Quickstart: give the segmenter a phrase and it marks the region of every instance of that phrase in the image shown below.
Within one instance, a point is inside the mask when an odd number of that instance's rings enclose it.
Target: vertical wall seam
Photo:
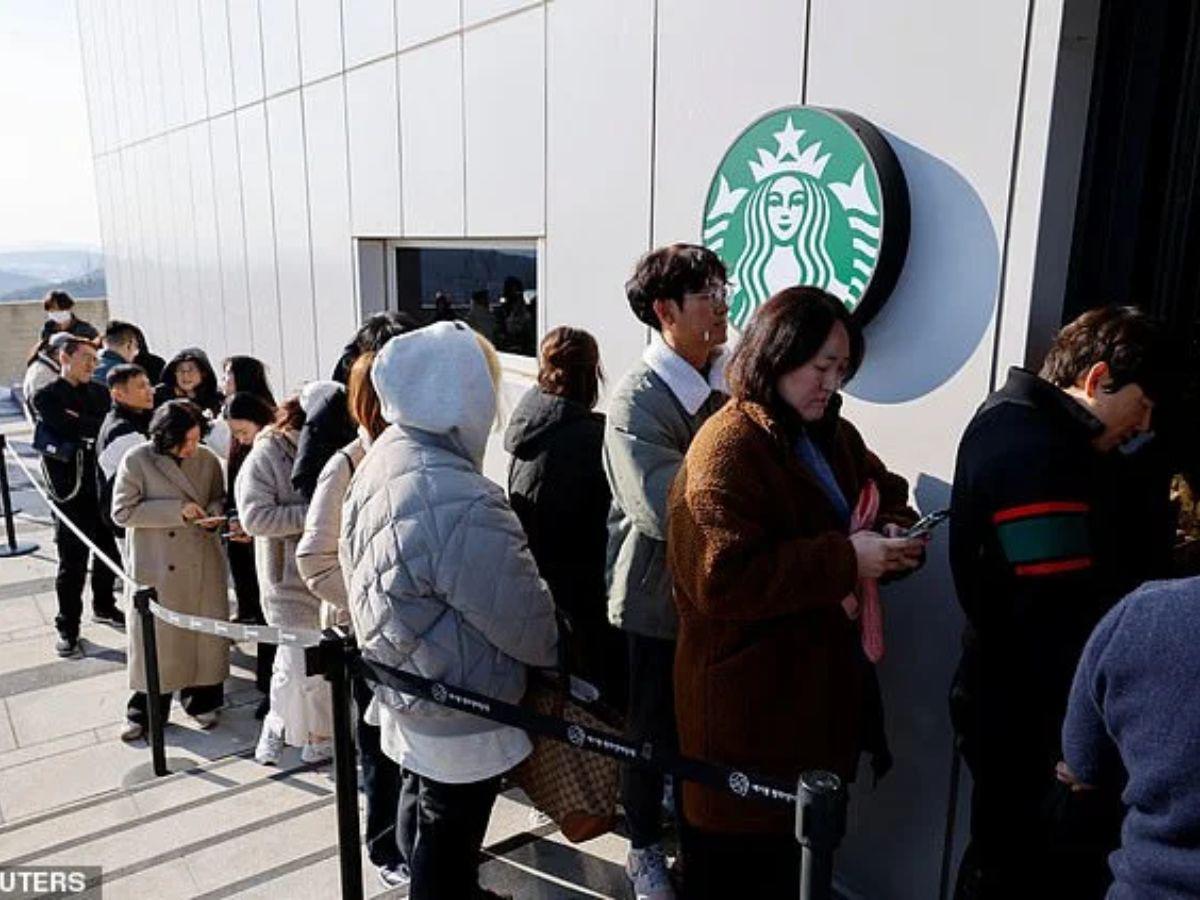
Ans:
[[[351,145],[348,103],[345,26],[345,0],[339,3],[339,16],[341,35],[341,71],[339,75],[343,100],[343,117],[345,156],[345,175],[348,209],[349,248],[352,278],[352,296],[356,299],[355,322],[359,324],[362,320],[363,306],[361,292],[361,279],[355,238],[353,185],[350,170],[351,164]]]
[[[549,56],[550,52],[549,33],[549,5],[545,1],[542,5],[543,19],[543,164],[542,168],[543,202],[543,216],[540,241],[536,242],[538,247],[536,268],[538,301],[535,313],[539,320],[534,321],[535,330],[539,343],[544,334],[547,324],[551,321],[548,304],[550,300],[547,295],[545,274],[548,270],[547,250],[549,194],[550,187],[549,118]]]
[[[313,240],[311,193],[307,138],[304,79],[301,33],[300,6],[299,0],[294,0],[297,36],[297,61],[300,83],[298,95],[301,129],[301,154],[303,163],[307,237],[310,284],[310,316],[312,327],[312,349],[315,366],[315,378],[321,378],[321,364],[318,334],[317,297],[315,277],[315,248]]]
[[[806,0],[804,22],[804,32],[802,48],[802,65],[800,93],[800,101],[802,105],[807,105],[808,101],[809,73],[811,28],[812,0]]]
[[[274,190],[274,178],[270,136],[271,132],[270,119],[265,97],[265,52],[262,23],[261,0],[256,0],[257,17],[259,33],[259,59],[264,88],[264,98],[261,102],[266,140],[265,145],[267,169],[267,183],[270,211],[271,236],[277,321],[278,349],[281,373],[280,381],[287,393],[288,377],[286,355],[283,344],[282,301],[279,283],[279,259]]]
[[[1005,215],[1003,248],[1001,255],[990,368],[989,391],[997,388],[1000,346],[1003,328],[1003,317],[1014,211],[1015,207],[1022,141],[1028,79],[1029,60],[1036,0],[1028,0],[1024,44],[1010,165],[1008,192]]]
[[[650,136],[648,226],[647,251],[654,246],[656,203],[657,131],[657,93],[659,85],[658,73],[659,51],[659,0],[652,0],[652,34]]]
[[[204,305],[200,258],[197,251],[198,243],[197,238],[198,232],[195,170],[191,156],[191,138],[185,132],[185,143],[187,147],[186,161],[191,211],[190,217],[191,233],[190,249],[194,265],[193,274],[202,321]],[[180,96],[179,101],[183,122],[187,122],[188,116],[186,111],[187,85],[184,75],[184,66],[180,63],[179,68]],[[182,36],[179,29],[178,4],[172,4],[171,8],[175,26],[175,38],[177,50],[181,59],[183,55]],[[176,244],[177,266],[182,254],[181,234],[176,230]],[[195,126],[185,124],[185,128],[190,128]],[[201,56],[203,56],[203,46],[201,42]]]
[[[395,54],[393,61],[394,74],[396,90],[397,139],[398,215],[399,231],[401,236],[406,235],[405,225],[404,204],[405,189],[403,163],[403,137],[399,40],[399,3],[393,3],[393,31]]]
[[[246,207],[245,203],[240,131],[237,118],[237,110],[229,112],[234,129],[239,197],[239,206],[242,220],[243,252],[243,278],[245,285],[247,327],[250,344],[250,352],[257,353],[251,295],[249,243],[247,233]],[[229,15],[228,4],[229,0],[225,0],[225,20],[227,35],[227,44],[230,60],[230,85],[234,103],[236,107],[236,90],[232,42],[232,32]]]
[[[460,48],[460,113],[461,129],[460,140],[462,159],[462,236],[467,237],[470,231],[468,219],[468,201],[467,192],[468,188],[467,165],[467,127],[468,123],[466,109],[465,42],[465,33],[463,29],[464,16],[464,0],[459,0],[458,40]]]
[[[202,121],[206,131],[209,154],[209,181],[212,191],[212,211],[216,241],[215,251],[217,280],[217,290],[221,311],[221,330],[224,346],[227,352],[231,349],[224,286],[224,267],[222,255],[221,225],[218,206],[215,173],[214,150],[211,125],[212,119],[211,99],[209,95],[206,45],[204,40],[203,13],[202,0],[195,0],[200,24],[200,40],[201,74],[204,91],[204,117]]]

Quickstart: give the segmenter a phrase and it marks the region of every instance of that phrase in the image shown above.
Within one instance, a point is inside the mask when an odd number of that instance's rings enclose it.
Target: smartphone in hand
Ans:
[[[950,517],[950,509],[945,509],[932,512],[924,516],[899,535],[904,538],[916,538],[926,536]]]

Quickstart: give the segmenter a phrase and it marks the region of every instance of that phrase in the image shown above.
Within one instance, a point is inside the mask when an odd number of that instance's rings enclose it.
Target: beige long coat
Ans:
[[[113,489],[112,520],[127,529],[125,552],[129,572],[139,583],[157,588],[159,604],[178,612],[226,620],[230,616],[225,566],[219,534],[184,522],[181,509],[189,500],[205,508],[210,516],[224,512],[223,474],[216,454],[201,445],[194,456],[181,462],[156,452],[149,443],[126,452],[118,470]],[[226,639],[190,632],[158,620],[156,630],[161,689],[164,693],[187,687],[222,683],[229,675],[229,643]],[[129,676],[132,689],[145,691],[141,630],[136,616],[129,617]]]

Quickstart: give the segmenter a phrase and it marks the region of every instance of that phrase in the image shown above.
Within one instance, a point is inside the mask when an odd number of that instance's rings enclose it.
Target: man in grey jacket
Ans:
[[[629,695],[628,723],[630,738],[674,749],[676,742],[672,672],[677,624],[666,561],[666,510],[668,489],[697,430],[725,402],[724,371],[727,322],[726,269],[715,253],[696,245],[674,244],[649,252],[639,262],[625,289],[634,315],[653,330],[641,360],[621,379],[611,399],[604,444],[604,462],[613,497],[609,523],[609,620],[628,634]],[[661,844],[663,779],[659,773],[627,766],[621,792],[632,844],[626,867],[638,900],[670,900],[674,897]]]

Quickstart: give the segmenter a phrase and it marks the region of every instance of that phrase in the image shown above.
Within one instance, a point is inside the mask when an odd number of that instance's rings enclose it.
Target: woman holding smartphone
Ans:
[[[840,411],[839,390],[862,363],[863,337],[840,301],[817,288],[787,288],[769,300],[751,319],[727,371],[733,400],[708,420],[692,443],[669,495],[668,559],[680,621],[675,663],[676,712],[681,753],[795,782],[802,770],[825,769],[851,780],[866,742],[872,670],[867,660],[882,652],[882,632],[873,580],[910,571],[921,563],[924,541],[896,536],[918,517],[907,505],[907,482],[887,470]],[[798,891],[799,851],[793,835],[794,810],[750,802],[689,781],[683,788],[684,854],[689,897],[729,897],[744,889],[746,873],[753,871],[758,898],[794,897]]]
[[[125,453],[113,484],[112,521],[126,529],[126,555],[133,578],[141,584],[156,587],[158,603],[177,612],[220,619],[229,617],[226,571],[218,530],[223,523],[224,493],[222,469],[216,455],[200,444],[203,415],[189,400],[171,400],[156,410],[149,427],[150,441]],[[223,702],[223,683],[229,672],[229,641],[159,623],[157,633],[162,712],[165,721],[173,691],[179,691],[184,710],[204,728],[213,727]],[[136,616],[129,623],[129,677],[134,693],[127,706],[127,724],[120,737],[128,742],[143,737],[148,720],[140,626]]]

